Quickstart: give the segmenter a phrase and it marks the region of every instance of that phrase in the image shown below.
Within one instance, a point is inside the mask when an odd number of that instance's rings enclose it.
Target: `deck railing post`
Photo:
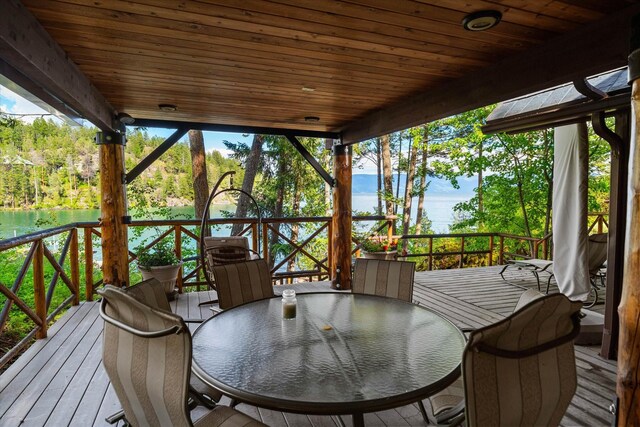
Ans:
[[[46,295],[44,277],[44,245],[43,240],[38,240],[36,243],[36,248],[33,261],[33,273],[34,295],[35,310],[37,317],[41,320],[41,324],[36,334],[36,339],[42,339],[47,337],[47,318]]]
[[[93,259],[92,230],[91,226],[84,228],[84,240],[85,262],[85,301],[93,301],[93,295],[94,291],[93,286]]]
[[[501,235],[500,237],[500,241],[499,260],[499,264],[502,265],[504,264],[504,236]]]
[[[254,222],[255,223],[251,223],[252,235],[252,246],[253,250],[258,251],[259,243],[259,235],[258,224]]]
[[[461,236],[460,255],[459,264],[459,268],[463,268],[463,263],[465,247],[465,237],[463,236]]]
[[[429,259],[428,262],[428,269],[430,272],[433,268],[433,237],[429,237],[428,248]]]
[[[262,225],[262,258],[268,260],[269,258],[269,253],[268,224],[263,222]]]
[[[333,270],[333,247],[332,243],[333,229],[333,224],[332,219],[328,220],[327,243],[327,261],[329,273],[330,275]]]
[[[74,290],[74,297],[72,303],[74,305],[79,305],[80,297],[80,284],[79,261],[78,233],[78,228],[74,228],[69,232],[71,233],[70,250],[70,264],[71,280]]]
[[[494,236],[493,234],[489,236],[489,254],[488,265],[491,266],[493,265],[493,261],[494,241]]]
[[[174,232],[175,236],[174,243],[174,249],[176,256],[180,262],[182,261],[182,230],[180,225],[174,225]],[[178,273],[176,284],[178,288],[178,291],[181,295],[183,292],[183,268],[182,264],[181,264]]]

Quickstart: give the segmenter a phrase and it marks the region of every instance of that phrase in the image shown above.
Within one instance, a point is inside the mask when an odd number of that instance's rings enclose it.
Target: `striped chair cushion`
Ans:
[[[516,426],[525,425],[558,425],[575,393],[577,380],[573,341],[569,341],[531,355],[515,358],[492,354],[496,349],[503,353],[527,351],[570,335],[574,329],[574,319],[581,306],[580,302],[572,302],[562,294],[555,294],[539,298],[529,303],[507,318],[490,326],[472,332],[463,356],[462,366],[465,394],[467,422],[469,426],[502,425]],[[493,349],[490,353],[486,346]]]
[[[241,304],[274,296],[269,267],[264,259],[260,259],[250,261],[214,266],[212,270],[216,285],[216,288],[220,309],[228,309]]]
[[[154,308],[167,311],[171,311],[171,308],[162,284],[157,279],[153,278],[138,283],[125,289],[126,292],[142,303]]]
[[[412,301],[415,263],[410,262],[386,260],[366,259],[358,258],[355,263],[354,278],[352,285],[352,292],[357,293],[391,297],[410,302]]]
[[[103,363],[117,396],[121,403],[127,419],[133,426],[191,426],[187,401],[191,362],[191,339],[186,326],[181,318],[171,313],[154,309],[143,304],[117,288],[108,285],[99,292],[108,303],[105,309],[106,314],[112,318],[136,329],[149,332],[162,330],[175,326],[181,327],[182,333],[173,333],[159,338],[144,338],[131,333],[105,321],[103,337]]]

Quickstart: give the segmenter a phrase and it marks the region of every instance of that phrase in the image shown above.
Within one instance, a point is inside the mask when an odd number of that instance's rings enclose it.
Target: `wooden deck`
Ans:
[[[99,317],[97,303],[84,303],[71,309],[49,329],[49,338],[37,342],[0,376],[0,426],[62,426],[72,424],[82,426],[105,426],[104,417],[121,409],[101,364],[101,342],[102,321]],[[418,302],[443,314],[461,327],[478,327],[499,320],[512,311],[523,288],[504,283],[498,274],[501,267],[480,268],[416,273],[414,295]],[[607,409],[615,396],[616,364],[597,357],[598,347],[576,347],[578,374],[578,390],[562,423],[566,426],[611,426],[611,417]],[[309,416],[276,412],[239,404],[239,409],[261,420],[271,426],[338,426],[336,417]],[[365,415],[366,426],[416,426],[425,425],[415,404],[404,407]],[[213,292],[182,294],[173,307],[176,312],[187,318],[203,318],[211,315],[209,307],[198,307],[198,302],[214,298]],[[527,274],[513,277],[512,282],[524,287],[536,287],[533,277]],[[329,290],[326,283],[296,285],[298,292]],[[350,425],[350,417],[343,417],[345,424]],[[602,311],[602,304],[595,309]],[[277,292],[283,287],[276,287]]]

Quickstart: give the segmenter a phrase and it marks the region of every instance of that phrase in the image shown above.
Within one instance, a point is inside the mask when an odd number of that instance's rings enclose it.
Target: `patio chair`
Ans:
[[[450,422],[454,424],[460,423],[466,417],[467,426],[480,426],[559,425],[574,395],[577,385],[577,377],[573,341],[580,329],[579,314],[581,303],[571,301],[563,294],[543,295],[531,290],[525,292],[516,306],[514,313],[501,321],[472,332],[462,357],[462,379],[443,391],[429,398],[431,411],[427,413],[421,401],[419,405],[427,421],[436,424]]]
[[[588,239],[587,262],[590,277],[590,281],[592,288],[593,298],[585,307],[590,307],[596,304],[598,300],[598,292],[599,288],[598,281],[602,282],[601,275],[601,267],[606,263],[608,247],[608,233],[601,233],[599,234],[590,235]],[[505,282],[504,273],[509,267],[514,266],[531,270],[538,282],[538,290],[540,290],[539,273],[544,272],[549,274],[545,293],[549,292],[551,279],[555,278],[553,268],[553,261],[537,259],[522,260],[515,261],[511,264],[506,265],[499,273]]]
[[[140,302],[152,308],[172,312],[168,298],[161,285],[156,279],[149,279],[132,286],[123,289],[127,294],[132,296]],[[190,395],[196,402],[210,409],[221,399],[222,393],[206,385],[196,377],[192,375],[190,381]],[[187,323],[202,323],[203,319],[182,319]],[[118,414],[114,414],[110,419],[115,419]]]
[[[265,425],[229,407],[218,406],[195,422],[191,420],[189,410],[189,381],[191,370],[191,337],[183,318],[166,311],[149,307],[119,288],[108,285],[97,292],[103,297],[99,314],[105,320],[103,338],[103,363],[118,398],[123,406],[126,418],[132,426],[183,426],[206,427],[264,426]]]
[[[273,287],[271,281],[271,274],[267,263],[264,259],[253,260],[213,266],[212,272],[216,283],[220,310],[228,309],[249,302],[274,296]]]
[[[259,258],[259,255],[249,248],[248,238],[244,236],[232,236],[224,237],[213,236],[204,238],[204,252],[206,256],[207,267],[210,272],[214,265],[226,264]]]
[[[410,302],[412,301],[415,263],[413,262],[386,260],[366,259],[359,258],[355,260],[354,275],[354,279],[352,283],[352,292],[357,293],[391,297]]]
[[[244,236],[230,236],[226,237],[212,236],[203,238],[203,247],[201,247],[204,261],[203,268],[208,284],[217,292],[213,270],[215,266],[247,261],[253,259],[260,259],[259,254],[249,248],[248,238]],[[218,303],[218,299],[209,301],[201,302],[199,306]]]

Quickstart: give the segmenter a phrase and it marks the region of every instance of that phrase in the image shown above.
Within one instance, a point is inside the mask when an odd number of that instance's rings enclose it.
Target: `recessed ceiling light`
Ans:
[[[500,21],[502,17],[502,13],[495,10],[485,10],[471,13],[465,16],[462,21],[463,26],[466,30],[473,31],[485,31],[497,25]]]
[[[315,88],[309,87],[302,87],[302,91],[309,92],[314,92],[315,90]]]
[[[319,122],[320,120],[320,118],[316,116],[307,116],[303,119],[307,122]]]
[[[160,110],[165,111],[175,111],[177,110],[177,106],[173,104],[159,104],[158,107]]]

